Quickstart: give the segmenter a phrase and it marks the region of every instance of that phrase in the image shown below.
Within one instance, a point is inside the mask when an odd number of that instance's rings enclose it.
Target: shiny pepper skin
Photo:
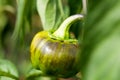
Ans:
[[[42,32],[37,33],[33,39],[30,47],[31,57],[31,61],[34,67],[41,70],[44,74],[53,76],[64,77],[69,77],[74,76],[78,71],[79,73],[79,66],[80,68],[79,63],[80,65],[78,51],[79,49],[78,42],[72,42],[61,40],[54,39],[50,37],[49,32],[45,31],[40,31]]]

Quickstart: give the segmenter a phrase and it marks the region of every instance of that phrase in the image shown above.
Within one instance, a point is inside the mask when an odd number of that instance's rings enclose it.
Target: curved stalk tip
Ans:
[[[79,20],[83,20],[84,16],[80,14],[75,14],[77,15],[73,15],[64,20],[64,21],[60,26],[52,35],[57,38],[59,39],[66,40],[64,39],[69,39],[69,30],[71,25],[75,22]]]

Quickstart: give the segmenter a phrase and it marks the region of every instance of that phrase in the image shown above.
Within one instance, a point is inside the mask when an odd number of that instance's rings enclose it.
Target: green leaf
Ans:
[[[89,1],[89,4],[88,9],[89,7],[88,15],[86,20],[84,36],[84,47],[83,49],[81,59],[82,57],[82,68],[83,80],[120,80],[120,75],[119,77],[120,71],[120,16],[119,18],[120,10],[120,0],[105,0],[99,1],[91,0],[93,1]]]
[[[0,80],[15,80],[15,79],[3,76],[0,76]]]
[[[62,21],[67,17],[68,17],[69,13],[69,10],[67,5],[63,5],[62,2],[62,0],[37,0],[37,9],[41,19],[44,31],[45,30],[53,30],[57,29]]]
[[[32,79],[43,75],[43,73],[39,70],[35,69],[31,69],[26,76],[27,79],[31,79],[32,77]]]
[[[3,76],[9,77],[14,79],[18,79],[18,73],[16,67],[15,68],[14,64],[7,60],[4,60],[0,59],[0,77]]]
[[[50,76],[46,76],[48,75],[43,74],[41,70],[33,69],[31,69],[26,76],[26,79],[29,80],[57,80],[56,77]]]
[[[26,29],[30,29],[31,21],[31,17],[34,5],[34,0],[18,0],[17,3],[18,1],[17,15],[17,17],[14,31],[13,35],[13,39],[18,42],[18,41],[23,42],[24,40],[25,32],[26,34],[28,30]]]
[[[81,13],[82,9],[82,0],[68,0],[68,1],[70,8],[70,15],[79,14]],[[74,6],[74,4],[75,4],[75,5]]]

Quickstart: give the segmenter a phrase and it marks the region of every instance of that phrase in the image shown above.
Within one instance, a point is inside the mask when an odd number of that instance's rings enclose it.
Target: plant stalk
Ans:
[[[83,20],[84,16],[80,14],[76,14],[76,15],[71,16],[66,19],[60,26],[52,35],[57,38],[62,40],[66,40],[69,39],[69,30],[71,25],[75,22],[79,20]]]
[[[86,15],[87,13],[87,0],[82,0],[83,8],[83,14]]]

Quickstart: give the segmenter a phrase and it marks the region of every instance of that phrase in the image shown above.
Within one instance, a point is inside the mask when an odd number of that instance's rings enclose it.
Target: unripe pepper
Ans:
[[[34,67],[41,70],[43,73],[44,74],[53,76],[64,77],[69,77],[74,76],[78,71],[79,73],[79,63],[80,65],[79,53],[80,49],[79,51],[80,44],[79,46],[78,41],[77,39],[71,39],[69,35],[69,29],[72,23],[76,22],[75,21],[83,19],[83,16],[81,15],[75,15],[71,16],[65,20],[55,32],[43,31],[37,33],[33,39],[30,47],[31,57],[31,61]]]

